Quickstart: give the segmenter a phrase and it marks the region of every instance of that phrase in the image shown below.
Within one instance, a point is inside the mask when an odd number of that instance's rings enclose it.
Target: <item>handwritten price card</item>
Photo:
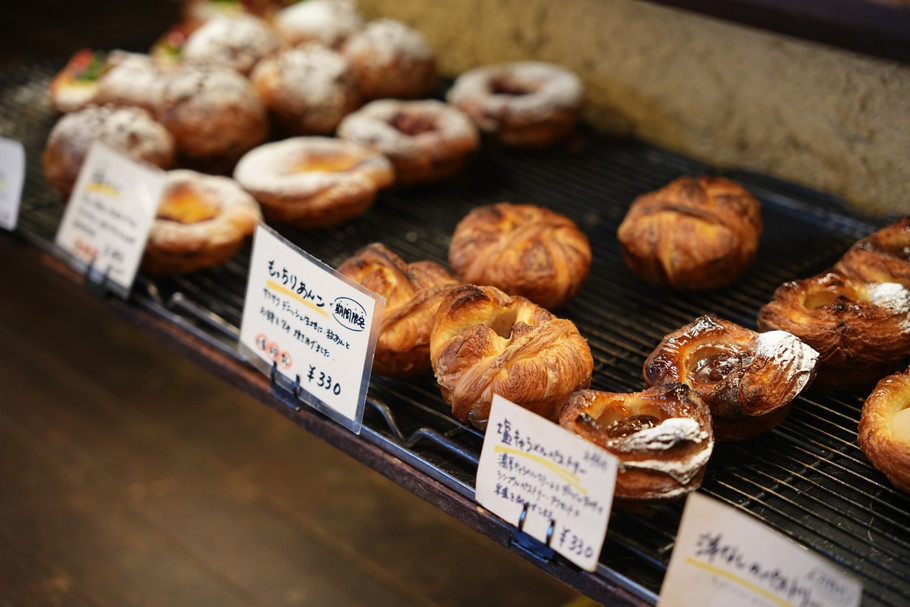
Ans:
[[[6,138],[0,137],[0,227],[9,230],[14,230],[17,224],[18,216],[25,173],[25,151],[21,142]]]
[[[264,372],[270,373],[273,367],[281,374],[296,381],[300,388],[300,398],[356,433],[360,431],[363,410],[383,307],[384,299],[343,276],[296,247],[266,226],[260,225],[255,233],[240,338],[241,350]]]
[[[583,569],[593,571],[596,567],[604,539],[611,509],[617,470],[617,459],[604,450],[543,418],[499,396],[494,395],[476,479],[476,498],[478,502],[503,519],[509,521],[519,521],[526,508],[522,531],[546,544]]]
[[[135,161],[96,141],[90,149],[85,160],[56,236],[56,243],[76,269],[104,279],[112,291],[125,298],[129,292],[138,269],[155,216],[165,181],[165,172]]]
[[[693,493],[688,496],[675,546],[661,591],[658,607],[856,607],[861,603],[862,587],[856,580],[820,556],[791,541],[747,514],[701,494]]]

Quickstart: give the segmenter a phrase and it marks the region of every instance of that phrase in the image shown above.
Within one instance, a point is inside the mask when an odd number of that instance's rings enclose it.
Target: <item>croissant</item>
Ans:
[[[337,270],[363,286],[385,297],[385,306],[373,362],[373,370],[379,374],[396,377],[408,377],[430,372],[430,334],[436,311],[445,293],[458,282],[443,266],[431,261],[407,263],[381,243],[372,243],[358,251],[339,266]]]
[[[443,298],[434,320],[430,344],[431,363],[444,400],[451,405],[454,416],[481,429],[485,427],[494,393],[549,419],[555,420],[559,409],[571,393],[589,387],[593,371],[593,358],[588,344],[571,321],[557,317],[545,309],[522,297],[512,297],[494,287],[465,284],[454,287]]]
[[[665,336],[643,365],[644,378],[647,385],[681,382],[690,386],[710,408],[716,438],[721,441],[751,438],[772,428],[781,422],[789,412],[792,402],[814,379],[818,353],[793,335],[784,331],[755,332],[729,321],[706,315]]]
[[[698,488],[703,480],[706,466],[714,446],[710,411],[696,393],[683,383],[650,387],[643,391],[629,394],[584,390],[574,393],[560,412],[559,424],[607,450],[619,459],[619,468],[614,493],[616,499],[638,504],[673,499]]]
[[[659,190],[640,196],[633,202],[618,229],[618,237],[625,263],[646,282],[679,290],[706,290],[726,286],[745,272],[754,260],[763,228],[760,202],[734,182],[719,177],[701,176],[696,178],[681,177]]]
[[[883,472],[891,483],[899,490],[910,493],[910,368],[901,372],[888,376],[879,381],[864,403],[858,429],[858,442],[861,449],[876,468]]]
[[[522,296],[548,309],[555,309],[567,303],[576,296],[588,274],[592,259],[589,241],[583,232],[568,217],[542,207],[526,204],[499,203],[474,209],[457,224],[449,249],[449,263],[456,275],[465,283],[492,285],[512,295]]]
[[[883,376],[901,367],[905,358],[910,354],[910,291],[896,283],[868,283],[833,272],[826,272],[810,278],[785,283],[776,290],[772,299],[759,310],[757,321],[759,330],[780,329],[792,333],[819,352],[819,368],[816,384],[828,388],[850,390],[866,389]]]
[[[910,217],[905,217],[861,239],[851,246],[833,268],[840,273],[868,282],[896,282],[910,289]]]

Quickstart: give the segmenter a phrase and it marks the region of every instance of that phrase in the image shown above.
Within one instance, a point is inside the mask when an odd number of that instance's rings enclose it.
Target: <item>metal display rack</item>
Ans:
[[[730,287],[709,293],[677,294],[643,284],[623,263],[615,234],[630,202],[639,194],[659,188],[677,176],[711,172],[710,166],[641,142],[612,140],[584,131],[570,147],[535,154],[483,149],[461,176],[445,183],[413,190],[384,192],[366,216],[336,229],[309,232],[278,227],[284,236],[333,267],[366,243],[380,240],[407,260],[429,259],[444,263],[454,225],[474,206],[502,201],[525,202],[548,206],[573,218],[591,240],[595,262],[580,296],[558,313],[573,320],[590,344],[595,360],[593,388],[615,391],[642,390],[641,363],[664,335],[708,312],[754,329],[756,312],[784,281],[810,276],[831,266],[852,242],[883,224],[883,220],[863,217],[831,197],[753,173],[725,172],[762,200],[765,226],[757,259],[747,274]],[[246,364],[235,348],[250,252],[246,250],[222,267],[175,279],[154,279],[141,274],[128,302],[108,298],[112,309],[153,331],[176,349],[335,445],[499,543],[509,545],[548,572],[595,599],[610,604],[655,604],[683,510],[681,501],[640,512],[614,510],[597,571],[587,574],[557,556],[544,555],[535,544],[473,502],[473,483],[483,436],[453,418],[431,377],[401,380],[373,376],[361,435],[355,436],[306,407],[299,412],[282,404],[281,390]],[[777,429],[747,442],[717,444],[700,491],[756,517],[778,531],[853,572],[864,585],[864,605],[898,605],[910,595],[910,496],[898,492],[869,464],[855,442],[862,396],[811,391],[798,399],[789,417]],[[56,119],[44,100],[46,87],[58,64],[39,64],[0,75],[0,133],[23,142],[28,154],[26,185],[16,238],[53,266],[54,238],[64,204],[44,181],[40,158],[46,137]]]

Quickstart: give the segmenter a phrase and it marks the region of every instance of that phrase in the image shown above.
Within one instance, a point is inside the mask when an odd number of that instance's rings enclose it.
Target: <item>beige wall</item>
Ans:
[[[635,0],[358,0],[366,17],[386,16],[401,19],[422,31],[434,46],[445,74],[455,75],[474,65],[531,58],[559,63],[576,71],[585,81],[589,91],[588,120],[606,132],[630,134],[720,166],[754,169],[842,196],[859,208],[876,213],[910,213],[910,197],[905,189],[910,180],[910,67]]]

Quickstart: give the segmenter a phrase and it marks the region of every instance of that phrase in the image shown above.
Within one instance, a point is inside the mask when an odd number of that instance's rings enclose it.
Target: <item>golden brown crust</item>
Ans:
[[[843,255],[834,268],[837,272],[868,282],[896,282],[910,289],[910,216],[899,220],[859,240]]]
[[[430,343],[431,363],[443,397],[451,406],[455,417],[481,428],[485,427],[494,393],[553,421],[571,392],[589,387],[593,370],[593,358],[588,344],[571,321],[559,318],[523,297],[511,297],[493,286],[461,285],[450,290],[440,305],[435,318]]]
[[[702,481],[714,443],[709,409],[685,383],[650,387],[638,393],[616,393],[582,389],[571,396],[559,415],[559,424],[607,450],[620,460],[614,495],[617,500],[642,504],[674,499],[698,488]]]
[[[867,388],[886,374],[903,365],[903,361],[910,353],[910,292],[896,283],[865,283],[831,271],[810,278],[785,283],[776,290],[772,300],[759,310],[757,323],[760,330],[780,329],[792,333],[820,353],[817,384],[829,388],[853,390]]]
[[[713,419],[715,436],[719,440],[736,440],[753,437],[774,427],[787,416],[792,402],[815,378],[818,353],[791,334],[779,330],[761,334],[720,318],[706,315],[667,335],[644,362],[643,375],[647,385],[682,383],[689,385],[709,407]]]
[[[638,197],[632,204],[618,230],[623,257],[628,266],[646,282],[679,290],[706,290],[727,286],[747,270],[755,257],[763,227],[759,201],[734,182],[719,177],[702,176],[695,178],[680,177],[659,190]]]
[[[372,243],[363,248],[342,263],[337,270],[363,286],[385,297],[385,306],[373,362],[373,371],[387,376],[407,377],[430,372],[430,336],[436,312],[445,293],[457,284],[457,280],[441,265],[430,261],[405,262],[381,243]]]
[[[902,372],[891,375],[880,380],[864,403],[858,429],[858,442],[860,447],[875,467],[886,475],[889,481],[899,490],[910,493],[910,410],[910,368]]]
[[[546,208],[527,204],[498,203],[474,209],[457,224],[451,241],[448,258],[454,273],[464,282],[494,286],[512,295],[522,296],[548,309],[555,309],[567,303],[576,296],[589,272],[592,256],[589,242],[585,234],[567,217]]]

